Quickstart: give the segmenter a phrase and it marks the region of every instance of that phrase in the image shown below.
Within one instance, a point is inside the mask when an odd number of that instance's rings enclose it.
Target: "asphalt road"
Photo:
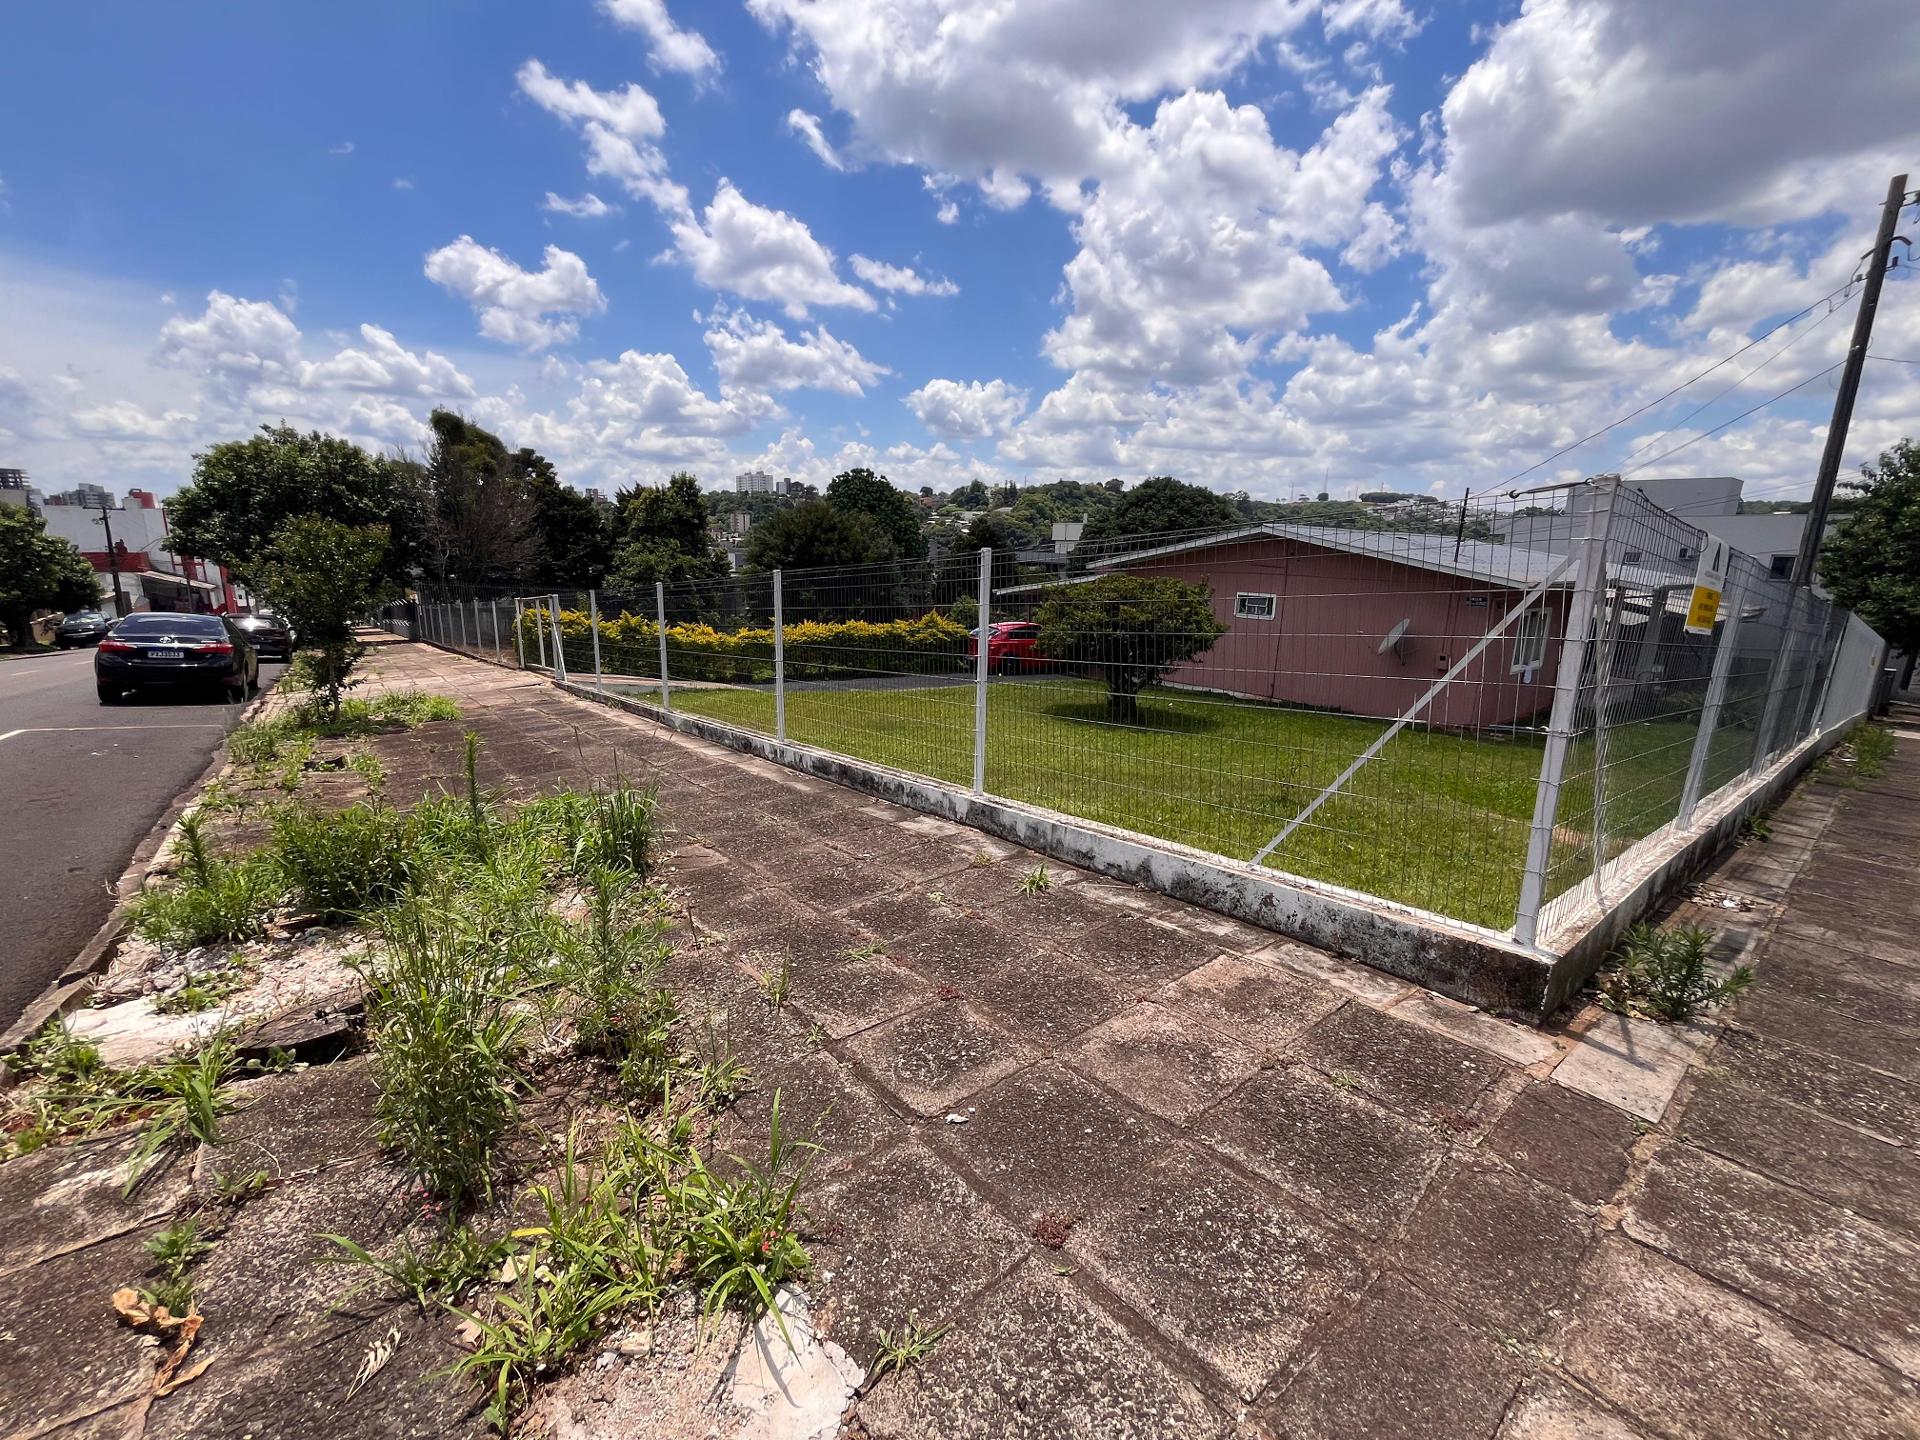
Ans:
[[[96,698],[90,649],[0,662],[0,1030],[66,968],[111,911],[111,888],[139,843],[170,803],[204,768],[220,739],[237,721],[241,707],[200,695],[151,696],[102,707]],[[277,678],[285,667],[262,665],[263,686]]]

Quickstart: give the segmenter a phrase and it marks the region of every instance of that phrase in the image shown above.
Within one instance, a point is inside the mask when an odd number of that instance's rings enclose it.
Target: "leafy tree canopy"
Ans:
[[[1877,464],[1863,465],[1861,480],[1842,482],[1852,501],[1850,518],[1827,537],[1818,559],[1818,576],[1838,603],[1856,612],[1884,638],[1910,656],[1920,649],[1920,446],[1904,439],[1881,455]]]
[[[290,519],[310,515],[324,516],[349,525],[380,524],[395,538],[387,554],[396,567],[409,559],[423,520],[418,468],[372,455],[350,441],[315,431],[303,434],[291,427],[266,425],[250,439],[217,444],[195,457],[194,477],[169,503],[170,534],[176,551],[220,563],[249,586],[258,579],[257,569],[277,531]]]
[[[1206,652],[1230,627],[1215,618],[1211,588],[1206,584],[1127,574],[1108,574],[1092,581],[1056,586],[1036,611],[1039,653],[1060,661],[1086,666],[1107,684],[1109,717],[1122,721],[1138,720],[1138,693],[1176,666]]]
[[[709,514],[697,478],[681,471],[670,476],[665,487],[625,489],[618,494],[620,535],[608,579],[610,588],[636,603],[657,584],[722,578],[730,572],[726,555],[713,544],[709,534]]]
[[[844,512],[866,516],[890,537],[896,551],[901,557],[913,559],[925,558],[928,546],[921,530],[922,509],[912,498],[871,469],[859,467],[835,476],[828,486],[826,498],[830,505]]]
[[[869,514],[843,509],[829,501],[810,501],[788,509],[755,526],[747,538],[745,557],[750,568],[765,571],[868,565],[897,559],[900,553],[891,534]]]
[[[0,621],[4,622],[14,649],[25,649],[32,643],[31,620],[41,610],[71,611],[99,604],[102,591],[94,570],[79,549],[69,541],[46,533],[44,518],[28,506],[0,505]]]
[[[1210,490],[1166,476],[1155,476],[1122,495],[1109,509],[1090,520],[1082,537],[1083,548],[1146,535],[1229,526],[1244,518],[1226,498]]]

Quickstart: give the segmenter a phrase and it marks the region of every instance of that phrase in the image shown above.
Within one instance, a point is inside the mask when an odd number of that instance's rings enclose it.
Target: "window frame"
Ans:
[[[1251,620],[1263,622],[1273,622],[1277,617],[1277,593],[1261,592],[1236,592],[1234,614],[1235,620]],[[1250,612],[1244,608],[1244,602],[1251,600],[1266,602],[1264,614]]]
[[[1521,613],[1514,623],[1512,633],[1513,646],[1510,667],[1510,674],[1518,674],[1528,669],[1544,667],[1550,630],[1550,619],[1546,606],[1536,603]]]

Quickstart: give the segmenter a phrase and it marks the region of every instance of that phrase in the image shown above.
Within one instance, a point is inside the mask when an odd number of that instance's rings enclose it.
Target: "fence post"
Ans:
[[[1802,596],[1811,593],[1796,586],[1790,592],[1781,645],[1770,676],[1768,693],[1756,735],[1756,747],[1749,773],[1755,775],[1764,770],[1772,749],[1772,740],[1798,640],[1798,616]]]
[[[516,654],[516,665],[523,670],[527,668],[524,650],[524,607],[520,597],[514,596],[513,601],[514,617],[513,632]]]
[[[453,603],[453,608],[458,617],[459,631],[459,648],[464,652],[468,647],[466,615],[466,607],[455,599]],[[477,648],[477,637],[473,648]]]
[[[987,743],[992,553],[991,546],[979,550],[978,607],[976,654],[974,736],[972,787],[974,794],[983,794],[985,790]]]
[[[563,685],[567,683],[567,675],[563,644],[563,633],[559,617],[560,611],[560,596],[556,593],[548,597],[550,602],[549,613],[553,636],[554,664],[554,672],[556,680]]]
[[[784,645],[783,572],[777,567],[772,573],[773,626],[775,702],[775,731],[777,740],[784,742],[787,738],[786,719],[786,691]]]
[[[1736,573],[1724,598],[1728,614],[1720,636],[1685,781],[1676,824],[1682,831],[1690,826],[1704,787],[1705,774],[1736,651],[1744,604],[1745,580]]]
[[[672,710],[668,664],[667,630],[663,583],[656,581],[656,623],[658,643],[660,692],[663,710],[670,714]]]
[[[1831,660],[1828,656],[1828,637],[1838,608],[1828,605],[1810,656],[1804,696],[1792,732],[1796,742],[1810,737],[1814,732],[1831,674]],[[1816,673],[1821,677],[1816,684]]]
[[[1581,683],[1599,598],[1605,594],[1607,541],[1620,478],[1616,476],[1602,476],[1573,492],[1569,509],[1583,512],[1573,594],[1566,613],[1547,742],[1544,752],[1514,928],[1515,937],[1522,945],[1533,946],[1537,937],[1540,911],[1544,902],[1559,796],[1574,735]]]
[[[481,648],[480,605],[477,595],[472,599],[473,641],[473,650],[477,659]]]
[[[605,690],[601,660],[599,618],[597,604],[597,590],[591,589],[588,592],[590,627],[596,691],[604,696]]]
[[[489,601],[492,633],[496,662],[504,664],[503,654],[499,626],[499,604],[497,596]]]

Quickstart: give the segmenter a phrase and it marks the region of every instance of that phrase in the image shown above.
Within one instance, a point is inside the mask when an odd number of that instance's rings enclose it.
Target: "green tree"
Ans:
[[[33,644],[32,619],[41,610],[68,611],[98,605],[102,593],[95,571],[78,548],[65,539],[47,534],[43,517],[28,506],[0,505],[0,622],[4,622],[13,649],[27,649]]]
[[[303,648],[314,654],[316,692],[329,719],[336,718],[351,669],[365,649],[353,635],[353,624],[397,591],[388,570],[389,537],[383,526],[352,526],[319,517],[302,516],[284,525],[259,564],[258,586],[274,611],[286,618],[300,636]]]
[[[538,585],[559,588],[592,588],[602,584],[611,562],[613,510],[606,502],[563,484],[551,462],[531,449],[521,448],[510,457],[510,468],[522,478],[532,505],[531,529],[539,541],[539,554],[527,577]]]
[[[898,552],[891,536],[866,514],[839,509],[827,501],[809,501],[778,514],[749,532],[745,557],[748,567],[757,571],[782,570],[787,621],[848,618],[886,619],[902,607],[905,599],[897,562]]]
[[[350,441],[316,432],[302,433],[289,426],[266,425],[251,439],[220,443],[195,456],[194,478],[169,502],[170,541],[177,552],[220,563],[250,587],[257,578],[256,569],[281,526],[299,516],[323,516],[350,525],[381,524],[393,537],[388,556],[396,569],[411,560],[424,515],[419,466],[372,455]]]
[[[1138,694],[1175,666],[1206,652],[1230,628],[1214,616],[1212,590],[1207,584],[1114,573],[1086,582],[1059,586],[1052,590],[1036,612],[1039,652],[1057,660],[1090,668],[1108,685],[1108,717],[1128,724],[1139,719]]]
[[[1881,453],[1878,463],[1862,466],[1862,479],[1842,482],[1850,501],[1850,518],[1826,537],[1817,562],[1818,576],[1837,602],[1855,612],[1893,646],[1911,657],[1920,651],[1920,448],[1910,438]],[[1913,672],[1910,657],[1906,677]]]
[[[510,585],[530,578],[543,563],[546,553],[537,524],[537,504],[528,479],[528,456],[545,465],[531,450],[512,455],[498,436],[453,411],[437,408],[428,419],[432,437],[423,471],[427,495],[423,567],[430,578],[471,585]]]
[[[1108,509],[1088,521],[1075,562],[1081,565],[1101,548],[1122,540],[1171,532],[1194,531],[1233,525],[1242,518],[1229,500],[1203,487],[1184,483],[1168,476],[1155,476],[1124,494]]]
[[[977,562],[973,559],[982,549],[991,548],[993,552],[991,585],[996,589],[1014,583],[1017,575],[1016,551],[1023,546],[1023,538],[1012,520],[1002,513],[988,512],[977,516],[953,544],[951,555],[966,562],[957,568],[962,575],[977,575]]]
[[[651,592],[653,584],[722,578],[730,572],[726,555],[711,541],[707,503],[695,476],[680,471],[670,476],[665,486],[622,490],[618,496],[620,537],[609,574],[609,588],[623,595],[636,596]]]
[[[921,528],[923,510],[912,498],[871,469],[860,467],[838,474],[828,485],[826,502],[844,512],[866,516],[890,537],[899,556],[909,559],[921,559],[927,555],[927,544]]]

